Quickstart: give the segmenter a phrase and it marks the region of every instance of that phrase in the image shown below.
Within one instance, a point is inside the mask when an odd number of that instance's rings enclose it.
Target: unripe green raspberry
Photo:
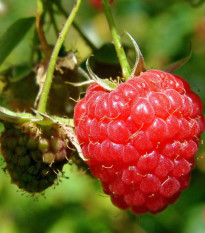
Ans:
[[[43,157],[41,158],[43,158],[43,162],[47,164],[51,164],[55,161],[55,157],[54,153],[50,152],[45,152],[47,153],[43,153]]]
[[[54,152],[56,152],[60,151],[63,146],[64,143],[62,139],[55,137],[54,139],[54,136],[51,140],[51,147]]]
[[[38,148],[41,152],[45,152],[49,150],[49,145],[50,147],[48,139],[44,138],[40,138],[38,144]]]
[[[58,173],[62,171],[63,165],[67,163],[71,151],[66,145],[64,137],[61,133],[57,125],[47,127],[37,126],[33,123],[28,123],[21,125],[16,125],[9,123],[5,123],[5,129],[1,136],[1,149],[4,159],[6,163],[6,168],[11,178],[12,183],[15,183],[19,188],[31,193],[41,192],[50,186],[54,184],[59,175]]]

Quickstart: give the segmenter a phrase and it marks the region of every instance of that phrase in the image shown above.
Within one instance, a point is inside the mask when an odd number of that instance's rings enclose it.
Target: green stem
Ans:
[[[73,25],[73,26],[83,39],[90,48],[91,48],[93,52],[97,50],[97,48],[93,43],[82,30],[76,22],[74,21],[72,25]],[[58,9],[64,16],[65,17],[67,18],[68,16],[67,12],[66,12],[61,4],[61,2],[57,0],[57,1],[54,2],[56,5]]]
[[[36,10],[39,15],[42,15],[44,11],[43,2],[42,0],[37,0],[37,10]]]
[[[110,29],[114,43],[115,49],[121,66],[122,72],[122,74],[126,81],[130,76],[131,74],[131,70],[128,62],[127,59],[125,52],[122,45],[121,40],[116,28],[112,14],[110,8],[109,1],[107,0],[101,0],[104,10],[106,16]]]
[[[82,0],[77,0],[75,3],[73,8],[59,36],[52,53],[47,71],[45,82],[43,87],[39,102],[39,104],[37,110],[42,113],[45,113],[46,111],[46,106],[48,98],[49,91],[52,83],[53,74],[55,69],[56,61],[61,47],[65,39],[67,33],[78,11]]]

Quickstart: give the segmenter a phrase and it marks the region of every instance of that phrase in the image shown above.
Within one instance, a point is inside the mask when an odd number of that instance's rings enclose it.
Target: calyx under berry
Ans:
[[[93,83],[96,83],[104,89],[108,91],[112,91],[115,90],[120,83],[126,81],[124,78],[125,77],[119,77],[118,80],[112,80],[112,77],[106,78],[107,79],[102,79],[95,74],[92,70],[90,66],[90,58],[88,58],[86,62],[86,67],[90,76],[90,80],[79,83],[77,83],[67,82],[67,83],[74,86],[78,86],[89,85]],[[131,78],[138,75],[146,70],[143,56],[140,50],[138,45],[132,36],[127,32],[126,33],[126,34],[130,39],[133,45],[134,49],[136,53],[136,60],[132,69],[132,70],[131,74],[129,78]]]

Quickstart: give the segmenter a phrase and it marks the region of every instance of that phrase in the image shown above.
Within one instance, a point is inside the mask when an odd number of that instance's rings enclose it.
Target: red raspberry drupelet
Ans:
[[[76,129],[76,134],[85,157],[92,173],[96,177],[101,181],[104,192],[111,196],[112,203],[122,209],[130,208],[135,214],[149,213],[158,213],[177,200],[182,190],[189,186],[190,172],[194,165],[194,156],[197,151],[199,143],[199,136],[204,131],[205,123],[202,113],[202,104],[200,98],[190,89],[190,85],[179,76],[170,74],[159,70],[148,70],[137,77],[131,78],[126,82],[119,85],[114,91],[110,92],[105,90],[97,84],[91,85],[87,90],[85,97],[76,105],[74,117]]]

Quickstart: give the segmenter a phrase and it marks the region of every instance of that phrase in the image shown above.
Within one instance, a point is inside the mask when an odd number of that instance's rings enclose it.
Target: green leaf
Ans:
[[[27,18],[22,18],[13,23],[7,30],[0,38],[0,66],[2,63],[6,58],[18,44],[23,38],[31,27],[35,21],[35,17],[31,17]]]
[[[191,208],[188,210],[187,215],[188,216],[186,220],[185,218],[186,224],[183,228],[184,228],[182,232],[185,233],[193,233],[191,232],[198,233],[204,233],[205,226],[204,215],[205,207],[204,203],[200,203],[202,204],[195,205]]]
[[[110,43],[106,43],[108,44],[105,44],[99,49],[94,53],[94,58],[99,62],[107,64],[119,64],[119,62],[115,49],[114,45]]]
[[[12,74],[13,75],[9,76],[9,81],[13,83],[16,82],[18,82],[24,78],[28,75],[29,75],[33,68],[31,65],[32,64],[20,64],[20,65],[12,67]]]

